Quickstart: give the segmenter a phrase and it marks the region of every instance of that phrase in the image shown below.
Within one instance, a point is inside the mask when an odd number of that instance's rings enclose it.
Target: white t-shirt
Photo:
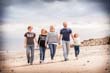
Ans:
[[[80,45],[81,44],[79,36],[78,38],[74,38],[74,45]]]

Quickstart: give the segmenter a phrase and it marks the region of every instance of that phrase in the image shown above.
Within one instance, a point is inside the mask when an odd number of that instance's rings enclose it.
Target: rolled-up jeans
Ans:
[[[33,63],[34,57],[34,45],[27,45],[26,54],[27,55],[27,59],[28,63]]]
[[[68,59],[69,50],[70,42],[71,41],[66,41],[62,40],[63,53],[64,59]]]

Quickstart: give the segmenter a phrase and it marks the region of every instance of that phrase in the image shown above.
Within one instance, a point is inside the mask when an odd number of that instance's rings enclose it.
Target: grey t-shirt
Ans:
[[[48,42],[48,44],[58,43],[58,36],[56,32],[49,32],[47,36],[46,42]]]

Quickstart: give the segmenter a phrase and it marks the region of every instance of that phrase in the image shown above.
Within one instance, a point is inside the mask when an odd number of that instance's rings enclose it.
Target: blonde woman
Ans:
[[[49,31],[47,35],[46,44],[47,42],[50,50],[51,61],[52,60],[53,62],[55,54],[58,41],[58,35],[55,31],[55,28],[52,24],[50,27],[50,33]]]

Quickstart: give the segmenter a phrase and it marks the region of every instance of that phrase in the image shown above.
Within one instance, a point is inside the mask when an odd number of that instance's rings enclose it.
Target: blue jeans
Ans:
[[[63,39],[62,43],[63,49],[63,53],[64,59],[68,59],[69,50],[70,42],[71,41],[64,41]]]
[[[80,49],[79,51],[79,46],[74,46],[75,53],[75,57],[77,57],[79,55]]]
[[[27,45],[26,53],[27,57],[28,64],[29,63],[31,63],[32,65],[34,58],[34,45]]]
[[[55,44],[49,44],[50,52],[51,58],[53,61],[55,54],[57,45]]]
[[[44,47],[40,47],[40,60],[44,61],[45,57],[45,52],[46,48]]]

